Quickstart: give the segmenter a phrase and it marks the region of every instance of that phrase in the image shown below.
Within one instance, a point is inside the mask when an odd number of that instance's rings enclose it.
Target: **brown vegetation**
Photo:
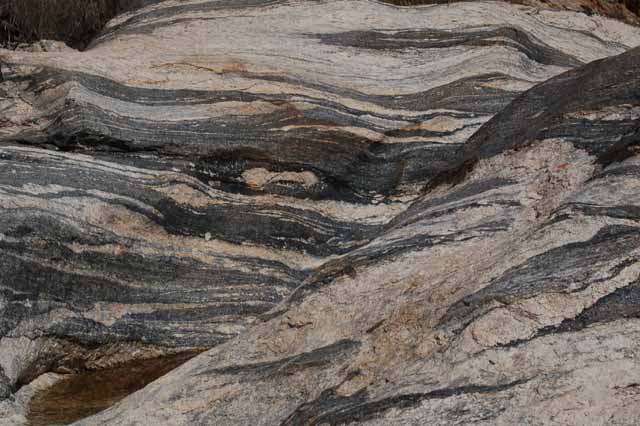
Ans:
[[[0,43],[12,46],[18,43],[27,43],[42,39],[50,39],[62,41],[75,48],[83,49],[93,37],[103,28],[107,21],[122,11],[137,7],[150,2],[147,0],[0,0]]]

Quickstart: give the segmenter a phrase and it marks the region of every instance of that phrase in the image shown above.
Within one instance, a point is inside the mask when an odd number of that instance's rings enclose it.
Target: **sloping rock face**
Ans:
[[[90,368],[182,350],[213,348],[107,411],[78,423],[85,425],[210,425],[637,424],[640,417],[638,347],[640,218],[640,52],[640,31],[609,19],[486,2],[403,9],[372,1],[246,1],[166,1],[115,19],[85,53],[59,47],[0,53],[3,67],[0,136],[0,377],[10,390],[49,370]],[[12,404],[12,422],[23,422],[18,404]]]
[[[595,14],[609,17],[623,21],[633,25],[640,25],[640,2],[637,0],[507,0],[513,3],[523,5],[532,6],[543,9],[562,10],[566,10],[586,13],[590,15]],[[386,2],[401,6],[408,6],[450,3],[454,1],[448,0],[382,0]]]

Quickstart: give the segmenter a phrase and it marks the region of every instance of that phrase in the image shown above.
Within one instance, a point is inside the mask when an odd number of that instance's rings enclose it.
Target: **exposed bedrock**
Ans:
[[[416,201],[367,244],[320,266],[290,298],[242,335],[217,346],[103,413],[78,423],[84,425],[134,425],[150,417],[159,424],[300,425],[423,425],[604,424],[633,425],[638,422],[638,340],[640,329],[637,288],[640,277],[639,189],[640,161],[634,152],[603,165],[598,155],[568,137],[554,137],[479,158],[459,183],[442,184]],[[623,124],[628,105],[640,106],[639,85],[630,85],[630,95],[616,105],[608,100],[604,109],[594,105],[589,111],[608,111],[591,119],[592,126],[604,126],[616,109]],[[608,134],[597,141],[600,147],[617,145]],[[620,57],[601,62],[602,67],[619,63]],[[640,54],[637,49],[626,56],[627,60]],[[630,82],[618,77],[616,85]]]
[[[21,390],[0,407],[9,424],[24,424],[24,404],[31,392],[59,378],[47,374],[91,370],[183,351],[208,351],[106,411],[78,423],[85,425],[247,425],[600,424],[633,425],[638,423],[639,343],[640,217],[640,47],[639,30],[605,18],[488,2],[401,8],[373,1],[255,1],[166,1],[117,17],[84,53],[53,44],[30,51],[0,51],[4,79],[0,86],[0,396]]]
[[[331,198],[366,201],[377,194],[392,194],[449,168],[454,152],[481,124],[507,105],[519,92],[566,69],[623,51],[636,43],[637,34],[616,25],[593,28],[600,20],[574,14],[564,25],[549,13],[499,5],[510,13],[486,14],[487,4],[455,5],[453,12],[443,7],[401,9],[372,2],[313,2],[308,4],[273,2],[213,2],[209,1],[146,9],[115,21],[86,53],[4,54],[9,69],[13,64],[33,65],[28,91],[36,95],[30,111],[21,110],[15,119],[26,125],[22,132],[12,131],[11,140],[25,144],[53,146],[65,151],[130,152],[132,160],[144,161],[146,155],[171,157],[184,172],[204,182],[215,181],[225,189],[239,192],[280,193],[307,198]],[[252,169],[309,174],[307,179],[299,175],[254,181],[243,174]],[[341,17],[337,19],[317,19],[324,14]]]

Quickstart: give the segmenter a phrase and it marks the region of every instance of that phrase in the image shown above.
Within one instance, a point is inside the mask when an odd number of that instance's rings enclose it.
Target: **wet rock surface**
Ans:
[[[46,393],[101,410],[135,389],[129,387],[112,399],[64,392],[118,366],[193,351],[209,350],[100,413],[77,422],[83,425],[387,425],[638,424],[638,313],[640,182],[640,30],[602,17],[489,2],[402,8],[373,1],[166,1],[117,17],[84,53],[65,48],[0,51],[4,80],[0,85],[0,372],[0,416],[7,425],[27,424],[29,409],[46,413]]]
[[[192,358],[195,354],[186,353],[177,355],[146,360],[138,360],[122,364],[114,367],[91,371],[86,371],[79,374],[64,377],[53,385],[36,393],[29,403],[27,422],[29,426],[65,425],[89,416],[107,408],[128,395],[142,388],[147,384],[163,375]]]

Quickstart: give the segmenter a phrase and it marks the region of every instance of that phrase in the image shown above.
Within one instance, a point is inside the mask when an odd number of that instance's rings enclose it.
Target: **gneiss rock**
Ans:
[[[121,360],[189,349],[213,348],[108,410],[79,424],[243,425],[390,424],[636,424],[638,332],[635,287],[638,281],[640,176],[636,150],[640,112],[639,55],[640,33],[634,28],[603,18],[484,2],[403,9],[371,1],[283,2],[253,1],[164,2],[116,19],[86,52],[1,52],[5,73],[3,108],[6,115],[0,130],[0,336],[0,364],[13,385],[28,383],[32,377],[57,368],[99,368],[113,357]]]
[[[540,137],[516,149],[488,150],[500,142],[499,132],[474,146],[476,162],[455,187],[443,183],[396,218],[379,237],[335,261],[350,265],[358,274],[341,274],[325,265],[295,293],[276,316],[200,356],[111,409],[79,424],[135,424],[153,412],[153,420],[163,424],[302,425],[478,424],[485,425],[542,424],[636,425],[640,415],[637,403],[639,315],[637,289],[640,273],[640,208],[640,160],[633,152],[602,165],[606,155],[634,132],[624,124],[640,105],[639,67],[618,68],[619,64],[637,64],[640,48],[557,77],[518,98],[509,111],[528,110],[528,101],[549,86],[566,95],[566,101],[581,99],[582,94],[627,88],[617,101],[605,95],[597,99],[582,98],[587,108],[581,130],[548,138]],[[548,97],[535,105],[542,113],[541,122],[552,122],[558,100]],[[613,119],[621,125],[618,137],[608,132],[587,139],[594,129],[610,126]],[[564,90],[573,86],[571,76],[581,76],[590,83],[575,94]],[[308,325],[291,328],[291,321],[304,318]],[[520,125],[513,121],[500,121],[506,128]],[[548,130],[534,127],[530,133],[543,134]],[[523,114],[502,114],[515,121]]]

